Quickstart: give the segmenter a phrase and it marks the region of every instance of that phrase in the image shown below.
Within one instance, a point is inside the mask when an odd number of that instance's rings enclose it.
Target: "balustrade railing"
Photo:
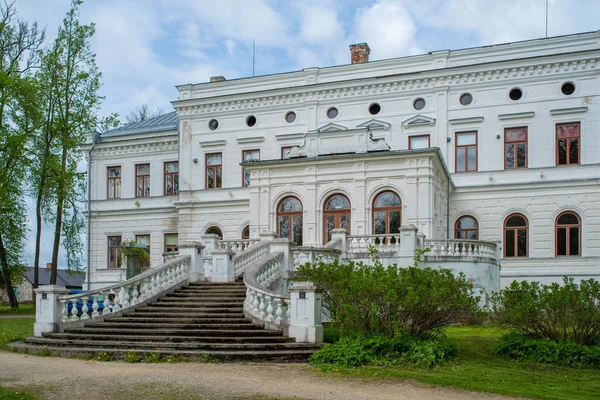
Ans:
[[[374,234],[372,235],[352,235],[347,237],[347,253],[367,253],[371,245],[379,251],[400,251],[400,234]]]
[[[255,242],[252,246],[240,252],[235,255],[233,261],[234,271],[236,278],[240,277],[243,275],[246,268],[257,260],[266,255],[269,254],[269,242],[267,241]]]
[[[75,295],[58,296],[57,299],[61,305],[61,322],[65,323],[96,318],[100,316],[107,315],[132,307],[147,300],[176,285],[188,278],[191,257],[187,255],[175,259],[155,268],[151,268],[132,278],[123,282],[103,288]],[[91,313],[88,304],[91,296],[92,300]],[[81,299],[82,305],[80,311],[77,305]],[[70,315],[69,314],[69,304],[71,304]]]
[[[220,250],[228,249],[233,251],[237,253],[251,248],[256,244],[260,242],[260,239],[228,239],[224,240],[218,240],[216,243],[216,248]]]
[[[330,263],[339,258],[341,251],[333,248],[319,247],[312,247],[305,246],[301,247],[293,247],[294,272],[301,265],[309,262],[312,263],[316,263],[321,262]]]
[[[263,324],[268,328],[283,329],[285,325],[289,325],[290,315],[290,311],[288,305],[290,301],[290,296],[279,294],[271,290],[271,286],[280,279],[284,254],[280,252],[266,255],[248,266],[244,274],[244,282],[247,288],[246,297],[244,304],[244,313]]]
[[[496,259],[498,258],[497,244],[493,242],[454,239],[446,240],[426,240],[424,242],[424,247],[430,250],[424,255],[458,257],[471,256],[486,257]]]
[[[329,242],[325,244],[324,248],[330,249],[341,250],[342,246],[342,239],[340,238],[336,238],[329,241]]]

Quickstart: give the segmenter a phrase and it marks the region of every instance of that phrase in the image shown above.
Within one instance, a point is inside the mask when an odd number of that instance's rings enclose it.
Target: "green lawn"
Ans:
[[[459,345],[459,354],[456,360],[443,367],[431,370],[413,367],[365,367],[342,370],[338,367],[318,367],[327,371],[336,370],[346,374],[387,378],[394,377],[414,379],[421,382],[470,390],[541,399],[600,399],[600,371],[588,369],[576,369],[540,364],[527,364],[506,360],[490,354],[490,348],[502,332],[492,328],[466,327],[453,327],[447,329],[447,336]]]
[[[28,304],[19,304],[18,308],[14,309],[10,308],[10,306],[8,305],[0,305],[0,314],[35,314],[35,310],[33,306],[34,305],[30,303]]]
[[[34,318],[0,319],[0,348],[3,348],[6,344],[10,342],[22,340],[24,337],[33,335],[33,323],[36,322]]]

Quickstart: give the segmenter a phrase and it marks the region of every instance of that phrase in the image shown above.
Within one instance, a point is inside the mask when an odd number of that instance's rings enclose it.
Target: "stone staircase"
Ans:
[[[144,306],[138,306],[134,311],[125,311],[119,316],[108,316],[101,322],[87,320],[83,327],[66,327],[62,333],[44,333],[42,337],[29,337],[24,340],[27,349],[34,351],[44,348],[64,354],[74,354],[85,355],[90,353],[105,352],[115,357],[125,356],[129,351],[136,351],[140,356],[158,350],[164,355],[177,354],[193,358],[203,358],[207,355],[217,360],[292,361],[303,361],[320,348],[316,344],[295,343],[295,339],[283,336],[281,332],[267,330],[245,318],[243,311],[243,304],[246,294],[246,286],[241,282],[231,283],[193,283]]]

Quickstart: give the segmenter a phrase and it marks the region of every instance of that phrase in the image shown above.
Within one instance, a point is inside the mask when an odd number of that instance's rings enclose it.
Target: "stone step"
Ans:
[[[210,302],[206,301],[204,302],[168,302],[158,301],[154,302],[149,306],[154,307],[179,308],[210,308],[221,307],[219,308],[227,307],[231,308],[235,307],[242,308],[243,306],[243,301],[241,300],[236,302]]]
[[[199,296],[212,295],[233,295],[238,296],[247,294],[245,289],[225,290],[218,290],[196,289],[181,289],[172,293],[172,294],[176,294],[195,295]]]
[[[137,329],[121,328],[112,327],[108,328],[88,326],[79,328],[73,328],[65,329],[64,333],[69,333],[81,335],[111,334],[120,335],[134,335],[157,336],[195,336],[210,337],[214,336],[223,337],[241,337],[254,336],[275,337],[282,336],[281,331],[268,331],[261,327],[253,325],[245,329],[234,330],[224,329],[192,329],[149,329],[146,327]]]
[[[215,313],[219,314],[224,313],[242,313],[242,307],[175,307],[168,307],[156,306],[154,304],[138,309],[142,312],[165,312],[165,311],[184,314],[194,314],[201,313],[206,314],[211,313]]]
[[[203,324],[219,324],[223,325],[236,324],[251,323],[249,320],[243,317],[233,318],[218,318],[212,317],[190,318],[169,318],[143,317],[137,316],[135,319],[133,314],[131,317],[120,317],[108,318],[103,321],[103,323],[117,326],[122,323],[134,323],[138,325],[154,324],[158,323],[171,324],[194,324],[198,323]]]
[[[245,287],[245,286],[244,282],[240,280],[241,281],[229,282],[195,282],[189,283],[187,287],[219,287],[236,286],[240,286]]]
[[[153,318],[151,317],[176,319],[181,318],[202,318],[206,317],[213,318],[217,317],[224,318],[243,318],[244,314],[239,309],[234,312],[222,312],[218,313],[212,312],[175,312],[172,310],[161,309],[157,310],[127,312],[123,313],[123,316],[132,317]]]
[[[66,340],[59,340],[48,338],[26,338],[25,344],[50,345],[76,347],[93,347],[102,346],[119,349],[127,348],[130,349],[161,349],[197,350],[201,349],[230,350],[264,350],[287,349],[315,349],[319,347],[312,344],[291,342],[269,343],[187,343],[153,342],[113,341],[109,340],[103,341],[79,340],[68,339]]]
[[[108,340],[123,341],[146,342],[172,342],[176,343],[181,342],[210,343],[261,343],[294,342],[293,338],[281,336],[190,336],[184,335],[180,336],[166,335],[161,336],[157,335],[144,335],[140,334],[136,335],[105,334],[95,333],[91,334],[69,333],[44,333],[43,337],[58,339],[91,340],[95,341]]]
[[[117,324],[113,323],[97,323],[86,325],[86,327],[93,328],[108,328],[113,330],[118,329],[136,329],[140,330],[155,329],[170,329],[193,330],[213,330],[217,329],[236,330],[245,330],[243,329],[252,330],[264,330],[262,326],[252,324],[251,322],[247,321],[248,322],[224,324],[188,323],[155,323],[151,324],[129,323],[121,322]]]
[[[234,351],[224,350],[182,350],[166,349],[160,350],[163,357],[167,357],[171,355],[182,355],[188,357],[193,360],[203,360],[207,354],[212,358],[221,361],[253,361],[257,362],[261,361],[278,362],[303,362],[318,349],[316,348],[312,349],[308,349],[277,350],[265,351],[252,351],[248,350],[242,351],[238,350]],[[113,358],[124,358],[132,350],[126,349],[121,350],[107,347],[62,347],[58,346],[26,344],[25,347],[28,351],[33,352],[42,350],[57,351],[66,356],[72,356],[72,355],[84,357],[96,353],[101,352],[110,354]],[[155,353],[156,349],[135,349],[134,351],[142,357],[150,353]],[[16,342],[8,344],[18,351],[23,350],[23,343]]]
[[[185,300],[197,298],[200,299],[209,298],[217,300],[226,299],[234,299],[236,300],[242,298],[243,300],[246,296],[245,292],[235,293],[237,292],[227,293],[216,292],[212,293],[199,293],[193,292],[185,293],[180,293],[174,292],[167,295],[160,300],[170,299],[171,300]]]

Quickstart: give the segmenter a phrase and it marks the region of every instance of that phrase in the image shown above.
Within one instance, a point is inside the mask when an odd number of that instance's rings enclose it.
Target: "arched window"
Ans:
[[[391,191],[387,191],[379,194],[375,199],[373,203],[372,215],[373,225],[373,234],[394,234],[398,233],[401,226],[401,201],[398,195]]]
[[[463,216],[456,221],[455,228],[455,238],[465,240],[478,240],[478,224],[475,218],[468,216]]]
[[[242,239],[250,239],[250,230],[249,225],[245,227],[242,232]]]
[[[556,256],[577,256],[581,255],[580,237],[581,229],[580,217],[575,212],[563,212],[556,218],[556,250],[555,252]]]
[[[223,235],[221,229],[215,226],[211,226],[213,227],[209,227],[206,231],[206,234],[214,234],[218,235],[219,239],[221,240],[223,239]]]
[[[346,229],[347,233],[350,233],[351,209],[350,202],[346,196],[341,194],[335,194],[326,199],[323,215],[323,242],[325,244],[331,240],[331,230],[341,228]]]
[[[528,223],[526,218],[520,214],[512,214],[506,218],[504,226],[504,257],[508,258],[521,257],[528,257]]]
[[[285,238],[289,239],[297,245],[302,246],[302,227],[303,223],[302,216],[302,204],[296,197],[285,197],[279,204],[277,211],[277,230],[279,238]]]

